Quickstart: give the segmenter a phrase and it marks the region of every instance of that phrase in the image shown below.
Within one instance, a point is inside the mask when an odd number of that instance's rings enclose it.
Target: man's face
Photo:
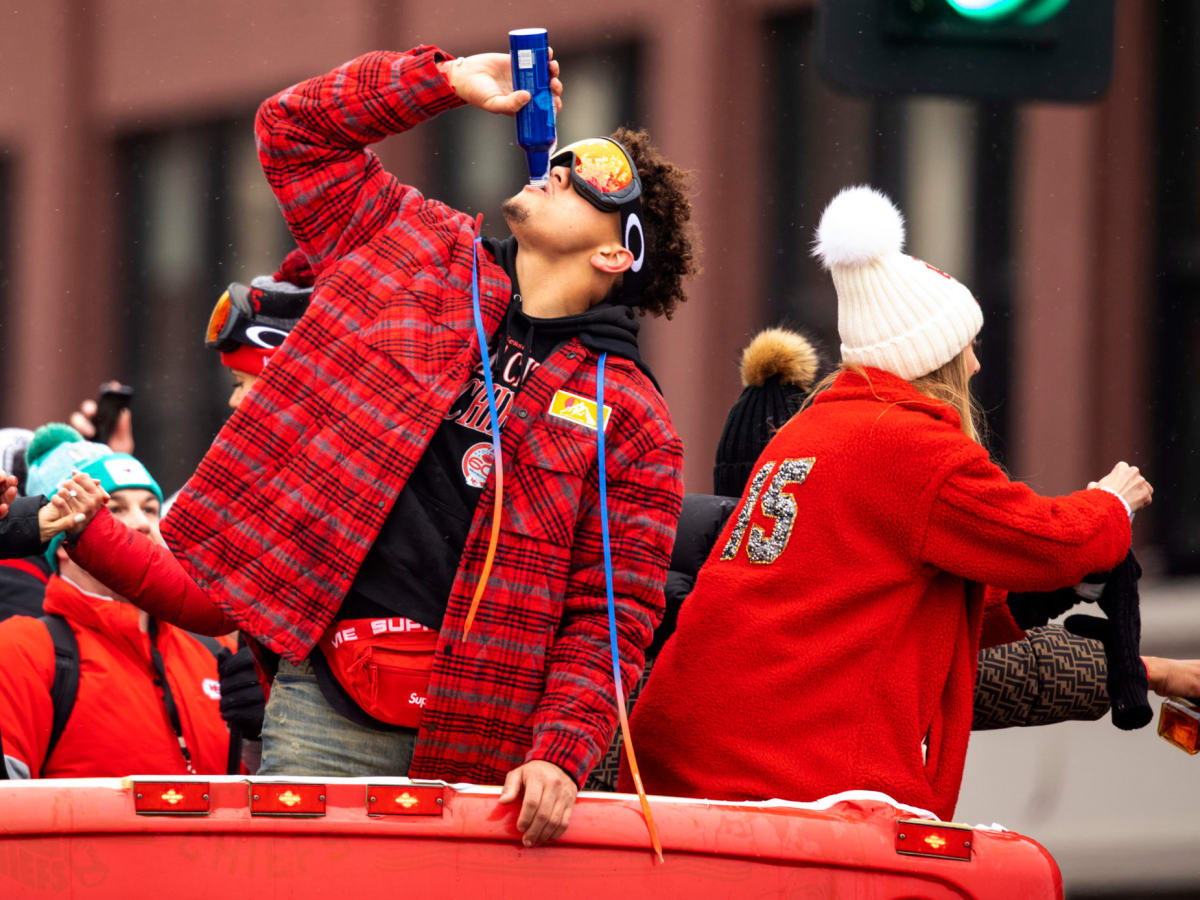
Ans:
[[[111,514],[130,528],[147,536],[157,543],[162,543],[159,528],[160,504],[157,496],[149,490],[137,488],[127,488],[112,492],[108,504],[108,508]]]
[[[522,247],[536,248],[540,251],[565,255],[591,251],[602,245],[620,242],[620,215],[616,212],[602,212],[574,191],[571,183],[569,170],[565,165],[551,168],[547,185],[543,188],[527,186],[519,193],[504,202],[502,211],[511,230]]]
[[[236,410],[259,377],[241,370],[231,369],[234,380],[234,386],[228,401],[229,408]]]

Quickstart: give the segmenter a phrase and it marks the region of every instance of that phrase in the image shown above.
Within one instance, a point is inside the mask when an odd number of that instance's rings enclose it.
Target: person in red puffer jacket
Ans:
[[[977,440],[967,381],[980,368],[972,347],[983,318],[970,291],[946,274],[903,253],[903,219],[886,197],[866,187],[847,189],[832,201],[820,221],[817,249],[836,286],[843,364],[822,392],[775,435],[755,464],[749,484],[714,547],[634,709],[631,725],[647,791],[726,800],[777,798],[805,801],[852,789],[872,789],[949,819],[955,808],[972,716],[972,696],[985,612],[1006,615],[1003,590],[1050,591],[1113,568],[1127,556],[1132,512],[1150,501],[1150,485],[1124,462],[1099,482],[1066,497],[1044,498],[1004,475]],[[633,783],[623,770],[622,790]]]
[[[216,653],[233,650],[231,639],[209,644],[174,626],[148,616],[67,556],[61,535],[51,542],[46,554],[52,570],[42,602],[47,621],[19,615],[0,622],[0,729],[5,775],[10,778],[118,776],[132,774],[216,774],[228,771],[231,741],[220,711],[221,690]],[[138,460],[130,455],[112,452],[107,446],[85,441],[67,425],[52,425],[38,430],[30,447],[29,482],[38,495],[52,495],[75,467],[94,482],[107,504],[105,516],[148,542],[162,542],[157,529],[162,490]],[[71,651],[77,680],[73,693],[63,692],[56,698],[56,645]],[[55,641],[51,630],[66,627],[70,642]]]

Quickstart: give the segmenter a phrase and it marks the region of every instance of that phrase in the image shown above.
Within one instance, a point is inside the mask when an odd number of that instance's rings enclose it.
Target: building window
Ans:
[[[816,63],[817,36],[811,11],[770,20],[766,27],[774,71],[793,74],[776,81],[774,95],[768,98],[772,131],[764,151],[772,188],[766,199],[771,226],[765,247],[768,288],[762,324],[788,324],[816,337],[829,363],[838,360],[837,307],[831,280],[810,254],[822,209],[840,188],[865,182],[888,193],[906,215],[906,250],[947,271],[971,289],[984,309],[985,326],[979,338],[983,368],[972,389],[987,415],[992,453],[1002,461],[1008,425],[1005,398],[1009,384],[1011,290],[1009,285],[1014,119],[1011,106],[930,97],[865,99],[836,94],[822,82]]]
[[[4,323],[12,323],[14,312],[10,288],[13,264],[12,247],[12,226],[11,217],[14,204],[12,172],[13,162],[9,151],[0,149],[0,341],[11,341],[14,336],[10,330],[3,327]],[[0,427],[9,424],[12,413],[11,405],[8,400],[9,392],[0,393]]]
[[[233,381],[215,353],[203,347],[203,334],[212,306],[228,282],[272,272],[291,245],[287,230],[257,161],[249,116],[240,119],[128,136],[119,142],[123,229],[120,265],[125,371],[113,375],[135,386],[134,413],[139,455],[167,492],[175,491],[191,475],[228,413],[226,402]]]
[[[1151,377],[1157,391],[1154,426],[1156,454],[1154,511],[1168,571],[1178,574],[1200,572],[1200,469],[1196,448],[1200,446],[1200,164],[1200,137],[1194,125],[1200,113],[1200,59],[1194,51],[1200,38],[1200,11],[1194,3],[1171,0],[1159,6],[1159,78],[1158,165],[1157,318],[1156,352],[1151,355]]]

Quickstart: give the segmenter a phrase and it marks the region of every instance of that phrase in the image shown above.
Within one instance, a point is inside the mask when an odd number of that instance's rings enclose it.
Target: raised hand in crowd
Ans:
[[[1097,488],[1110,491],[1120,497],[1127,504],[1131,515],[1151,502],[1154,488],[1140,473],[1138,467],[1129,465],[1123,461],[1117,463],[1111,471],[1097,482],[1088,483],[1088,489]]]
[[[0,471],[0,519],[7,515],[10,505],[17,496],[18,490],[18,481],[16,477]]]
[[[77,472],[60,486],[59,491],[50,498],[51,503],[41,509],[42,511],[54,509],[58,516],[51,526],[58,529],[49,536],[65,531],[74,536],[80,535],[99,511],[106,506],[110,499],[109,495],[97,481],[85,473]],[[43,530],[43,539],[48,540]]]
[[[127,407],[120,410],[106,443],[115,452],[132,454],[134,449],[134,441],[131,412]],[[96,440],[96,418],[99,408],[96,400],[88,398],[82,401],[79,408],[69,416],[69,423],[88,440]],[[120,382],[109,381],[102,388],[121,388]]]
[[[529,102],[531,94],[524,90],[513,91],[511,71],[511,56],[507,53],[482,53],[467,57],[461,57],[441,63],[440,68],[451,86],[462,101],[486,111],[498,114],[514,115]],[[550,54],[551,89],[554,96],[555,112],[561,110],[563,85],[559,77],[559,63],[553,59],[553,49]]]
[[[510,771],[506,778],[499,802],[505,804],[513,802],[523,792],[524,798],[517,820],[517,829],[523,833],[523,845],[533,846],[559,838],[567,830],[578,789],[572,778],[559,766],[543,760],[532,760]]]

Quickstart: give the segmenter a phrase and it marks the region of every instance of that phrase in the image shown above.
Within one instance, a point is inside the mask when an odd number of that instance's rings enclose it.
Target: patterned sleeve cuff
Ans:
[[[535,731],[533,746],[526,755],[525,761],[541,760],[553,763],[561,768],[576,782],[577,786],[582,786],[588,774],[598,761],[602,752],[580,731],[569,727],[551,727]]]

